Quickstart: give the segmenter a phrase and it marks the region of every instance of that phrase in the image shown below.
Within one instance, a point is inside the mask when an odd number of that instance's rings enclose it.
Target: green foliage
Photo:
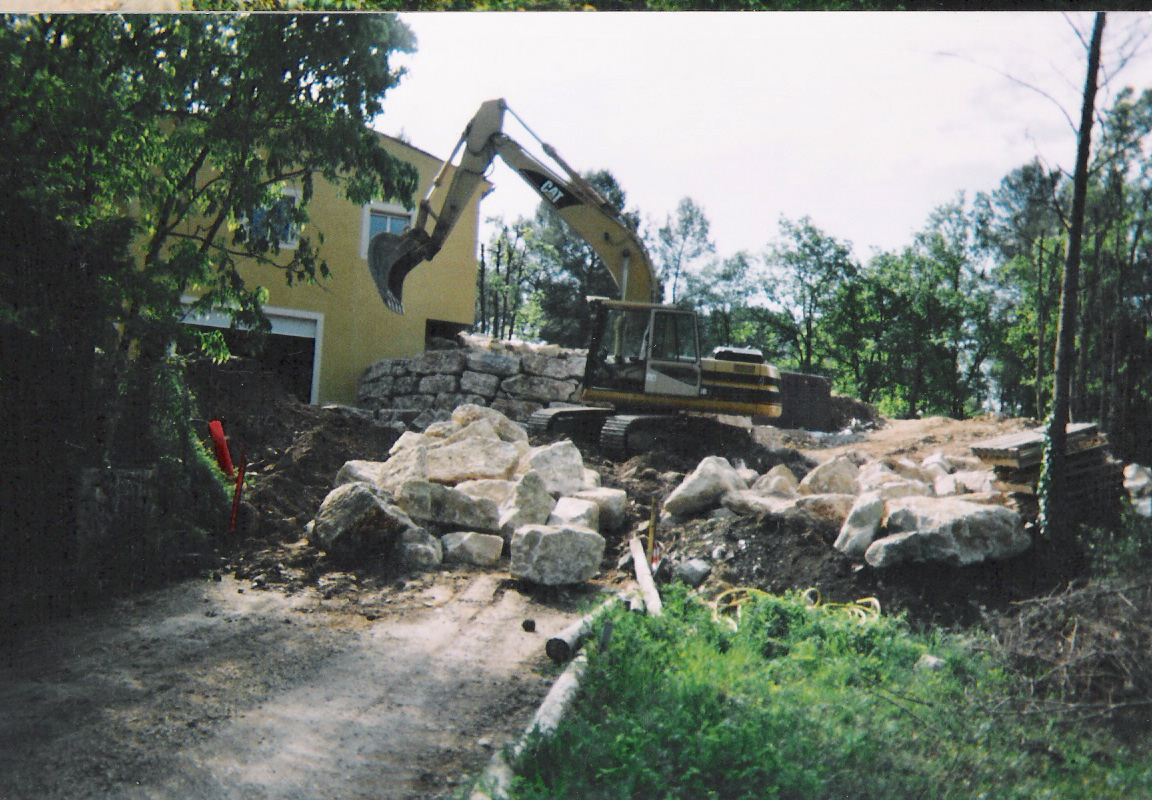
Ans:
[[[943,634],[913,635],[900,619],[855,616],[835,607],[809,607],[801,596],[765,597],[744,608],[736,632],[713,619],[712,611],[681,589],[670,591],[663,617],[653,619],[617,612],[608,648],[592,652],[579,699],[554,736],[533,741],[520,767],[515,798],[821,798],[949,798],[1128,797],[1152,791],[1152,775],[1139,757],[1121,747],[1108,762],[1097,757],[1105,741],[1090,733],[1073,736],[1048,720],[1010,713],[1013,682],[995,660],[967,642]],[[915,667],[925,652],[943,660],[939,670]]]
[[[1129,577],[1143,581],[1152,571],[1152,520],[1138,514],[1127,504],[1121,516],[1120,525],[1115,528],[1089,528],[1084,532],[1083,541],[1088,557],[1092,573],[1101,577]]]

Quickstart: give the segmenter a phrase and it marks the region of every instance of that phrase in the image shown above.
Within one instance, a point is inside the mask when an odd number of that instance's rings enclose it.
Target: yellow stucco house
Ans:
[[[415,213],[394,202],[375,202],[362,206],[351,203],[332,184],[316,179],[306,232],[315,242],[320,231],[325,241],[318,247],[332,274],[317,284],[287,286],[281,274],[266,266],[241,267],[241,273],[248,286],[265,286],[270,294],[265,309],[273,327],[263,357],[298,397],[314,403],[354,403],[360,375],[367,366],[381,359],[420,354],[431,337],[450,338],[474,322],[480,199],[484,192],[477,192],[436,258],[413,271],[405,281],[403,315],[388,310],[379,296],[368,269],[367,255],[370,238],[379,231],[399,233],[411,223]],[[418,167],[420,189],[429,185],[443,161],[395,138],[378,133],[381,146],[391,154]],[[225,315],[205,315],[185,320],[191,324],[228,327]],[[282,253],[294,249],[296,237],[290,232],[280,242]],[[300,193],[290,183],[281,189],[287,200]]]

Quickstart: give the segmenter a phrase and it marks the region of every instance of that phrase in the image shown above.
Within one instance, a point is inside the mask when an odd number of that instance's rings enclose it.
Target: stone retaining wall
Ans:
[[[492,407],[514,420],[524,422],[535,411],[555,401],[575,402],[585,367],[586,351],[561,348],[557,346],[495,340],[480,336],[461,334],[459,348],[428,351],[418,356],[382,360],[368,367],[361,378],[357,396],[357,406],[374,412],[378,420],[402,423],[409,428],[422,430],[432,423],[449,419],[452,409],[468,403]]]

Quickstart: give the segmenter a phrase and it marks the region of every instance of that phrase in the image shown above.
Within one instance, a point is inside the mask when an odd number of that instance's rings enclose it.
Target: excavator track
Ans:
[[[600,445],[602,453],[607,457],[614,460],[625,460],[650,448],[655,435],[667,421],[674,417],[668,415],[632,414],[613,416],[604,423],[600,435]]]
[[[578,439],[596,441],[602,425],[613,413],[610,409],[582,406],[567,406],[542,409],[533,413],[527,423],[528,433],[534,437],[550,435],[565,435]]]

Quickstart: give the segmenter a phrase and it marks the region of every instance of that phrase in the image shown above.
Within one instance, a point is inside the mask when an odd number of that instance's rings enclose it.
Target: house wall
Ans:
[[[378,294],[362,252],[362,226],[366,223],[363,207],[346,200],[333,185],[318,179],[308,208],[310,219],[300,236],[310,237],[330,269],[331,277],[316,284],[287,286],[282,273],[271,267],[253,264],[240,269],[248,287],[263,286],[269,291],[267,307],[318,313],[320,338],[317,348],[318,384],[313,394],[319,403],[354,403],[364,369],[378,360],[416,355],[424,350],[427,319],[471,326],[474,318],[480,191],[472,200],[435,259],[416,268],[406,279],[403,296],[405,311],[401,316],[387,309]],[[429,185],[442,162],[435,157],[381,134],[381,145],[393,154],[417,166],[421,192]],[[323,244],[318,244],[318,232],[325,234]],[[286,262],[290,253],[281,254]]]

